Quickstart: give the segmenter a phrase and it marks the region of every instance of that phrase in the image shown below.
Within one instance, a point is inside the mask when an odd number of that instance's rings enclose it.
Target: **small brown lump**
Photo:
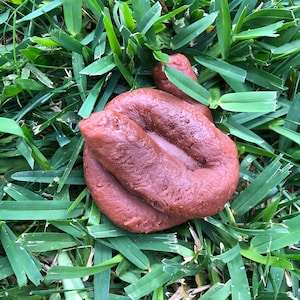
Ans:
[[[121,94],[108,103],[104,110],[93,114],[87,119],[80,121],[79,127],[86,142],[84,152],[84,169],[86,182],[92,197],[103,213],[117,225],[132,232],[146,233],[167,229],[193,218],[199,218],[213,215],[223,210],[224,206],[230,199],[236,188],[239,178],[239,164],[236,146],[228,136],[220,131],[198,107],[171,94],[165,91],[149,88],[142,88]]]
[[[163,63],[159,62],[155,65],[152,71],[152,75],[157,88],[161,90],[165,91],[185,101],[186,101],[195,106],[208,118],[212,121],[213,119],[210,111],[208,107],[197,102],[191,98],[182,91],[179,88],[169,81],[166,75],[163,71]],[[169,62],[167,65],[181,72],[196,82],[197,82],[197,78],[187,57],[182,54],[176,54],[169,56]]]

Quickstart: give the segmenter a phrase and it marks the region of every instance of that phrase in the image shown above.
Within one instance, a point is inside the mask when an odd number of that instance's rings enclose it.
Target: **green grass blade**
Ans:
[[[232,38],[235,40],[240,40],[251,39],[261,37],[276,37],[280,34],[277,33],[277,30],[281,28],[283,25],[283,21],[281,21],[273,24],[267,25],[263,27],[252,29],[246,30],[248,31],[243,31],[239,33]]]
[[[237,34],[239,33],[244,22],[247,12],[247,8],[245,5],[244,8],[237,13],[233,21],[234,22],[233,27],[232,33],[236,35]]]
[[[111,223],[103,223],[103,224],[88,226],[87,229],[90,235],[97,239],[124,236],[128,235],[127,231],[123,230]]]
[[[98,18],[101,18],[101,15],[104,9],[104,3],[103,5],[102,1],[94,0],[84,0],[84,2]]]
[[[189,257],[193,256],[193,252],[189,249],[179,244],[175,233],[171,233],[165,234],[161,233],[163,234],[149,234],[145,236],[143,235],[137,235],[132,237],[132,239],[140,249],[147,250],[157,251],[161,251],[180,254],[181,255],[185,257]]]
[[[85,287],[83,283],[81,278],[77,278],[67,279],[63,279],[62,282],[64,290],[65,299],[67,300],[80,299],[87,299],[88,297],[86,290],[85,292]],[[63,266],[73,266],[72,260],[70,258],[67,252],[61,251],[60,251],[57,258],[58,264],[58,265]]]
[[[106,30],[107,36],[112,52],[118,56],[119,57],[121,57],[122,53],[121,47],[116,35],[112,22],[108,8],[105,7],[104,10],[104,15],[103,22]]]
[[[45,104],[54,96],[63,92],[71,87],[74,83],[75,82],[69,81],[61,86],[55,89],[52,89],[51,92],[45,91],[45,90],[39,93],[38,93],[25,105],[15,114],[14,118],[16,121],[20,121],[26,114],[35,109]]]
[[[74,210],[74,209],[78,207],[78,206],[83,200],[87,195],[88,191],[87,187],[80,192],[80,193],[72,203],[72,204],[67,211],[68,214]]]
[[[235,92],[248,92],[252,91],[252,89],[250,85],[246,82],[241,82],[240,80],[236,80],[226,76],[222,75],[223,78],[226,82],[232,89]]]
[[[33,90],[40,91],[44,89],[44,86],[41,84],[37,82],[33,79],[29,79],[23,78],[25,79],[19,78],[15,80],[16,87],[22,90],[32,91]],[[50,87],[53,88],[53,86]]]
[[[23,248],[21,244],[17,242],[17,239],[12,230],[4,223],[2,223],[0,229],[0,239],[14,273],[16,276],[18,283],[20,287],[27,283],[27,277],[31,281],[36,285],[40,285],[39,284],[43,278],[40,272],[40,268],[37,263],[35,259]]]
[[[168,285],[173,283],[177,281],[177,278],[181,278],[183,276],[192,276],[197,274],[202,271],[202,266],[198,264],[192,264],[192,263],[185,265],[179,260],[179,257],[174,257],[177,259],[164,259],[163,263],[164,265],[164,269],[163,267],[164,272],[168,273],[174,276],[167,282]]]
[[[276,297],[279,295],[280,290],[280,286],[282,286],[285,273],[285,270],[282,268],[275,267],[271,267],[270,270],[270,277],[272,278],[273,282],[270,279],[270,281],[267,288],[269,290],[273,290],[274,294],[275,298]]]
[[[87,89],[87,76],[83,75],[85,74],[80,74],[81,71],[84,67],[84,59],[82,55],[78,53],[74,52],[72,52],[72,64],[74,75],[74,79],[77,84],[78,89],[80,93],[81,99],[84,99],[85,93]]]
[[[229,78],[231,78],[240,82],[244,82],[246,78],[247,72],[243,69],[228,63],[219,59],[214,59],[209,57],[201,56],[197,56],[195,57],[194,57],[197,62],[202,65],[211,70]]]
[[[154,291],[152,296],[152,300],[160,300],[164,299],[164,291],[163,287],[160,287]]]
[[[79,206],[70,213],[67,212],[72,202],[62,201],[54,201],[56,200],[48,201],[39,201],[37,200],[31,201],[25,200],[27,201],[0,201],[0,209],[1,207],[0,216],[0,220],[52,220],[72,218],[78,217],[82,212],[83,207]]]
[[[109,297],[110,283],[111,276],[110,275],[111,273],[109,269],[107,270],[102,272],[94,275],[94,299],[97,300],[108,299]],[[100,264],[112,258],[112,249],[103,244],[98,241],[96,241],[95,246],[95,253],[94,264]]]
[[[57,170],[62,167],[68,163],[72,155],[73,155],[74,149],[78,144],[78,142],[79,136],[75,136],[70,139],[67,143],[58,148],[52,156],[49,161],[50,161],[51,169],[53,170]],[[58,175],[62,172],[58,171]]]
[[[235,215],[242,215],[246,213],[265,198],[273,188],[275,188],[288,176],[291,165],[288,164],[283,167],[279,160],[282,157],[278,156],[270,165],[266,167],[260,175],[238,196],[232,204],[232,209]]]
[[[293,98],[284,122],[284,127],[288,129],[296,132],[300,123],[300,93]],[[279,138],[279,149],[285,151],[290,148],[291,144],[292,144],[292,140],[288,138],[283,135],[282,134]]]
[[[22,155],[26,160],[31,169],[35,168],[34,167],[34,159],[32,155],[32,150],[29,146],[23,139],[19,139],[16,143],[16,148]]]
[[[89,276],[102,272],[111,268],[115,266],[119,263],[124,259],[122,255],[120,254],[119,254],[104,262],[90,267],[62,266],[54,266],[50,269],[46,278],[48,280],[67,279],[85,277],[85,276]]]
[[[43,46],[50,47],[55,47],[60,45],[57,43],[49,37],[43,37],[33,36],[31,39],[33,42]]]
[[[274,256],[267,255],[261,255],[256,249],[251,247],[247,248],[243,246],[241,249],[241,255],[246,258],[256,262],[263,265],[276,267],[284,269],[291,271],[295,269],[292,263],[287,259]],[[255,239],[260,241],[260,238],[255,236],[254,241],[256,243]],[[281,234],[282,236],[286,234]]]
[[[26,69],[27,67],[29,71],[34,74],[37,79],[43,84],[48,87],[48,88],[53,89],[54,87],[52,80],[44,73],[36,67],[35,66],[31,64],[27,64]]]
[[[276,74],[281,74],[286,73],[293,68],[297,69],[300,63],[300,54],[298,49],[295,54],[289,55],[287,57],[283,62],[278,64],[276,70],[273,72],[276,72]]]
[[[173,253],[177,253],[185,257],[189,257],[193,256],[193,252],[189,249],[179,244],[175,234],[172,233],[168,234],[151,234],[138,236],[134,235],[130,236],[133,242],[137,245],[139,249],[145,250],[160,251],[164,251]],[[114,224],[109,223],[105,224],[102,224],[90,226],[87,227],[89,234],[96,238],[101,239],[115,237],[127,236],[128,232],[117,227]]]
[[[95,108],[95,111],[101,111],[105,106],[112,95],[114,93],[121,76],[119,72],[113,72],[113,73],[100,99],[99,100],[99,101]]]
[[[194,99],[205,105],[208,105],[208,101],[210,97],[210,95],[209,91],[204,88],[204,87],[197,83],[187,76],[180,72],[166,65],[165,64],[164,69],[165,73],[169,80],[185,93]]]
[[[56,114],[52,114],[54,115],[48,119],[43,123],[39,125],[33,127],[33,131],[34,135],[36,135],[43,131],[48,127],[54,123],[57,119],[65,114],[66,114],[66,112],[73,110],[78,105],[78,101],[74,102],[62,109],[57,113]]]
[[[276,105],[277,96],[277,92],[269,91],[256,92],[251,92],[229,93],[221,96],[218,102],[221,107],[226,110],[240,112],[270,112],[275,111]]]
[[[68,178],[70,175],[72,171],[73,167],[77,160],[79,154],[82,150],[84,142],[84,140],[82,136],[81,135],[76,146],[75,150],[70,158],[70,159],[66,167],[60,180],[58,185],[57,192],[59,193],[67,182]]]
[[[172,47],[175,51],[176,50],[188,44],[189,43],[207,29],[215,20],[217,16],[217,12],[214,12],[191,24],[191,25],[187,26],[180,31],[180,32],[176,34],[172,40]]]
[[[274,48],[272,49],[272,53],[276,55],[290,55],[293,53],[299,53],[300,47],[300,40],[294,40],[296,41],[292,41],[276,48]]]
[[[43,252],[52,251],[74,247],[79,245],[79,242],[74,239],[75,238],[65,233],[45,232],[42,233],[27,233],[22,235],[21,242],[26,249],[31,252],[38,252],[36,253]]]
[[[245,68],[247,71],[247,80],[260,86],[268,90],[273,90],[271,89],[280,90],[278,91],[287,89],[284,85],[284,80],[281,78],[275,75],[270,73],[263,70],[261,70],[252,66],[246,66]]]
[[[33,167],[33,158],[45,169],[49,169],[49,163],[45,157],[36,146],[26,126],[20,127],[18,123],[12,119],[7,118],[3,117],[0,117],[0,132],[5,133],[16,135],[23,138],[23,141],[18,141],[16,145],[17,149],[21,152],[31,167]]]
[[[50,169],[50,165],[47,158],[45,156],[36,145],[31,135],[31,133],[28,128],[24,125],[23,124],[22,129],[26,138],[26,142],[31,149],[32,153],[32,156],[37,163],[44,169]]]
[[[125,2],[120,4],[120,17],[122,20],[122,24],[124,24],[128,30],[132,32],[135,29],[136,25],[135,21],[132,15],[132,11],[128,4],[128,3]]]
[[[67,233],[75,238],[83,239],[86,235],[86,231],[84,229],[84,225],[86,221],[86,220],[85,216],[83,218],[71,220],[70,219],[60,220],[52,220],[48,221],[49,223],[50,224],[54,226],[54,228],[58,229],[66,233]]]
[[[231,279],[224,284],[222,283],[217,283],[210,288],[208,292],[206,292],[202,297],[201,295],[201,300],[227,300],[231,293]]]
[[[288,109],[287,102],[283,103],[279,97],[277,104],[276,111],[270,113],[260,112],[256,113],[250,112],[246,112],[235,114],[231,117],[230,116],[230,120],[232,120],[237,123],[248,127],[249,129],[253,129],[263,125],[267,123],[269,125],[270,120],[274,119],[281,118],[287,113]]]
[[[164,14],[157,19],[154,23],[154,25],[160,24],[176,16],[176,15],[181,13],[186,10],[189,6],[190,5],[181,5],[181,6],[172,10],[166,14]]]
[[[292,273],[291,276],[292,289],[292,293],[294,297],[297,297],[299,289],[300,284],[299,281],[299,276],[296,274]]]
[[[231,19],[229,10],[228,1],[226,0],[216,0],[215,3],[215,8],[217,12],[218,10],[218,15],[216,19],[216,24],[218,40],[221,53],[223,59],[225,59],[228,57],[231,43]]]
[[[238,148],[242,150],[241,152],[246,152],[252,154],[258,155],[262,155],[266,157],[275,158],[276,156],[277,155],[270,151],[267,151],[258,147],[246,143],[238,142],[237,140],[236,144]]]
[[[17,172],[12,175],[12,178],[15,180],[29,182],[48,183],[55,184],[59,183],[63,175],[63,171],[54,170],[44,171],[36,170],[32,170],[34,171],[23,171]],[[85,183],[83,176],[83,171],[73,170],[67,178],[65,182],[65,184],[79,185],[84,185]]]
[[[231,279],[231,291],[232,299],[236,299],[251,300],[250,291],[248,280],[246,273],[246,270],[241,256],[239,253],[234,259],[229,262],[228,263],[228,268]]]
[[[36,96],[21,109],[18,112],[15,116],[15,120],[18,121],[19,121],[29,112],[35,108],[40,106],[42,104],[46,103],[54,94],[54,92],[46,92],[45,91],[38,93]]]
[[[7,257],[1,257],[0,260],[0,267],[1,265],[0,274],[0,280],[2,280],[14,274],[14,272],[11,267],[11,266]]]
[[[133,87],[135,83],[135,79],[134,78],[127,69],[126,67],[115,53],[113,56],[115,65],[116,65],[122,75],[125,79],[131,88],[132,87]]]
[[[62,47],[69,51],[73,51],[83,56],[87,61],[91,58],[93,53],[92,49],[81,43],[73,37],[59,30],[53,30],[50,34],[51,39],[53,40],[57,43]]]
[[[91,76],[102,75],[110,71],[115,68],[116,65],[113,58],[113,55],[108,55],[110,56],[106,56],[95,61],[83,69],[80,73],[83,74],[89,75]]]
[[[1,117],[0,118],[0,132],[3,133],[7,133],[15,135],[20,137],[25,138],[24,132],[23,131],[19,124],[14,120],[9,118]]]
[[[144,296],[150,294],[154,291],[161,286],[162,286],[167,282],[172,279],[172,274],[170,274],[166,272],[164,272],[162,264],[158,264],[154,265],[151,265],[151,268],[149,272],[135,283],[130,284],[129,286],[125,287],[125,290],[128,295],[131,299],[139,299]]]
[[[63,6],[64,16],[66,24],[67,29],[72,36],[75,36],[80,33],[82,25],[82,0],[75,0],[77,1],[69,0],[63,0]]]
[[[157,21],[160,16],[161,12],[161,6],[159,2],[156,2],[147,12],[147,14],[144,14],[143,17],[138,24],[135,31],[138,32],[140,32],[145,35],[153,25]]]
[[[25,21],[29,21],[34,19],[45,14],[45,13],[49,12],[54,9],[62,5],[64,0],[54,0],[43,5],[37,9],[30,13],[25,15],[25,16],[18,20],[17,23],[23,22]]]
[[[230,119],[227,120],[227,121],[223,123],[232,135],[236,136],[248,142],[253,143],[266,150],[270,152],[274,152],[274,150],[271,145],[270,145],[260,136],[246,127]]]
[[[265,253],[276,250],[280,249],[284,247],[298,243],[300,238],[300,231],[299,226],[300,216],[298,216],[287,220],[283,221],[281,225],[288,230],[288,234],[277,233],[274,230],[273,234],[268,234],[260,236],[254,237],[251,241],[251,246],[259,253]]]
[[[288,21],[292,21],[294,18],[293,14],[293,10],[282,8],[276,7],[276,9],[272,8],[266,8],[257,10],[253,10],[245,19],[245,23],[252,24],[256,24],[260,26],[262,25],[271,24],[275,23],[282,20]]]
[[[275,126],[271,125],[269,128],[275,132],[298,144],[299,146],[300,144],[300,135],[297,131],[296,133],[295,131],[285,127],[286,126]]]
[[[44,199],[43,197],[36,193],[24,187],[13,183],[9,183],[3,188],[4,192],[8,194],[13,199],[17,201],[32,201],[34,200],[39,201],[43,201]]]
[[[280,204],[281,197],[276,197],[278,198],[267,207],[264,209],[263,214],[263,221],[267,223],[271,221],[275,214],[278,208],[279,202]]]
[[[77,114],[83,118],[88,118],[89,116],[92,112],[99,95],[100,92],[104,83],[104,79],[101,80],[100,79],[90,91],[83,104]]]
[[[133,16],[137,24],[139,24],[144,17],[145,15],[145,11],[147,11],[151,9],[151,6],[150,1],[146,0],[136,0],[135,3],[135,5],[132,5],[133,12]],[[141,28],[139,31],[140,31],[143,29]]]
[[[221,261],[226,264],[231,261],[239,255],[240,251],[240,246],[241,245],[237,244],[236,245],[232,247],[232,248],[228,250],[223,253],[220,254],[213,257],[212,261],[218,263],[218,261]],[[211,218],[210,219],[211,221]]]
[[[8,19],[10,14],[10,10],[8,8],[5,12],[1,13],[0,18],[0,24],[4,24],[7,20]]]
[[[115,249],[116,249],[122,254],[130,261],[136,266],[143,270],[147,270],[150,266],[150,262],[146,255],[143,253],[129,237],[124,236],[122,237],[117,237],[108,239]]]

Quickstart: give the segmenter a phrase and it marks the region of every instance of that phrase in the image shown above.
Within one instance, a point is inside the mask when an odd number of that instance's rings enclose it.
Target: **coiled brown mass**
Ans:
[[[184,222],[189,219],[213,215],[221,211],[230,199],[236,188],[239,177],[239,165],[237,151],[234,143],[228,136],[221,132],[199,108],[164,91],[150,88],[142,88],[118,95],[100,112],[92,114],[89,118],[80,122],[79,126],[86,142],[84,154],[84,166],[86,182],[93,198],[104,214],[119,226],[133,232],[150,232],[162,230]]]

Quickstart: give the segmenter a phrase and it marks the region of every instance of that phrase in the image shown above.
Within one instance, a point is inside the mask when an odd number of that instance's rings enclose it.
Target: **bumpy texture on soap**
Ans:
[[[143,88],[124,93],[116,97],[100,112],[92,114],[89,118],[80,122],[79,127],[85,140],[84,161],[85,178],[92,197],[103,213],[117,225],[130,231],[144,233],[157,231],[169,228],[193,218],[198,218],[213,215],[223,210],[225,203],[229,201],[236,188],[239,177],[239,165],[237,152],[234,142],[211,122],[211,117],[205,113],[197,106],[190,103],[170,94],[171,90],[160,87],[165,91],[149,88]]]

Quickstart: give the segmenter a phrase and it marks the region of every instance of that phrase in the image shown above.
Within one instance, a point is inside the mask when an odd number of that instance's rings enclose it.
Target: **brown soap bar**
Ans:
[[[93,158],[104,167],[125,190],[127,194],[137,197],[141,203],[149,205],[153,209],[171,217],[169,227],[174,226],[174,219],[179,223],[189,219],[213,215],[221,211],[236,189],[239,177],[239,165],[236,147],[232,140],[220,130],[194,106],[175,97],[165,92],[149,88],[143,88],[121,94],[112,100],[106,107],[104,111],[93,114],[89,119],[81,121],[79,126],[89,150],[93,153]],[[105,198],[105,193],[98,194],[91,185],[89,177],[94,177],[98,175],[89,171],[89,167],[84,169],[87,183],[93,197],[97,203],[104,201],[108,206],[106,215],[116,224],[120,216],[114,212],[114,204]],[[131,227],[123,223],[118,225],[131,231],[137,232],[136,226]],[[149,227],[143,228],[144,232],[158,231]],[[110,193],[106,193],[107,197],[111,197]],[[154,135],[160,136],[157,140]]]
[[[87,119],[80,122],[79,127],[86,142],[84,152],[84,170],[86,182],[92,197],[103,213],[117,225],[132,232],[146,233],[167,229],[191,219],[213,215],[221,211],[233,195],[239,180],[239,164],[237,150],[233,141],[213,125],[211,111],[205,106],[193,100],[168,80],[164,72],[162,63],[157,63],[152,72],[154,80],[158,89],[143,88],[124,93],[114,98],[102,112],[94,113]],[[197,78],[187,58],[181,54],[170,55],[169,66],[185,74],[196,82]]]

